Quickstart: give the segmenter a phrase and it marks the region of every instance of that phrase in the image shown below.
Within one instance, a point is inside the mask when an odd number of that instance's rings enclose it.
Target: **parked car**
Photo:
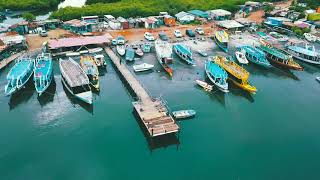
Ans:
[[[175,30],[174,33],[175,37],[179,38],[183,37],[183,36],[180,30]]]
[[[153,35],[149,32],[145,32],[144,35],[145,39],[149,41],[154,41],[155,39]]]
[[[200,35],[204,35],[205,34],[203,29],[201,27],[197,27],[195,30],[195,32],[199,34]]]
[[[186,35],[188,35],[190,37],[195,37],[195,33],[191,30],[193,29],[187,29],[186,31]]]
[[[117,45],[124,45],[125,43],[125,38],[122,36],[118,36],[116,40],[117,41]]]
[[[43,37],[49,36],[48,35],[47,31],[43,30],[40,32],[40,36]]]
[[[163,32],[160,32],[158,35],[160,39],[164,41],[168,41],[169,39],[167,35]]]

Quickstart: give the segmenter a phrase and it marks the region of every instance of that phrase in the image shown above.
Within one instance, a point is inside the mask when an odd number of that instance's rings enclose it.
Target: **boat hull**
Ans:
[[[63,77],[62,80],[61,80],[64,86],[68,91],[68,92],[74,96],[78,99],[86,103],[91,105],[93,103],[92,98],[92,93],[91,91],[81,95],[82,94],[74,94],[67,84],[66,83]],[[91,93],[91,97],[90,95]]]
[[[299,66],[300,67],[295,66],[287,65],[289,64],[282,63],[276,60],[269,58],[267,58],[270,62],[272,64],[283,67],[284,68],[293,70],[302,71],[304,70],[303,67]]]
[[[225,93],[229,92],[228,88],[228,84],[226,85],[221,85],[215,82],[214,78],[213,80],[212,78],[210,74],[212,74],[207,70],[205,70],[207,76],[212,83],[221,91]]]
[[[195,63],[192,58],[191,56],[190,59],[189,59],[185,53],[178,49],[180,48],[176,45],[175,46],[174,44],[173,49],[177,56],[189,65],[193,65],[194,67]],[[185,48],[182,50],[188,51],[190,51]],[[191,52],[190,54],[192,55]]]
[[[287,52],[290,54],[296,59],[310,64],[320,65],[320,61],[314,61],[303,58],[297,55],[296,52],[288,50]]]
[[[226,42],[224,43],[220,42],[214,35],[214,40],[216,44],[217,44],[219,48],[223,50],[223,51],[227,53],[228,51],[228,43]]]

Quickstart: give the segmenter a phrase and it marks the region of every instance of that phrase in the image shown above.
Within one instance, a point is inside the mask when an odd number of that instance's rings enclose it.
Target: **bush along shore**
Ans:
[[[230,11],[234,11],[238,9],[238,5],[243,4],[246,0],[155,0],[124,0],[117,2],[113,2],[118,0],[106,0],[103,2],[110,2],[112,3],[97,3],[85,6],[80,8],[74,7],[68,7],[60,9],[54,12],[51,16],[53,18],[57,18],[63,20],[68,20],[78,18],[82,16],[93,15],[101,15],[110,14],[114,16],[121,16],[126,18],[131,17],[144,16],[158,15],[162,11],[166,11],[171,14],[175,14],[181,11],[187,11],[193,9],[207,10],[212,9],[222,8]],[[99,1],[97,0],[90,0],[89,3]]]
[[[39,10],[41,11],[46,10],[52,10],[56,9],[58,5],[62,0],[0,0],[0,11],[5,9],[16,10]]]

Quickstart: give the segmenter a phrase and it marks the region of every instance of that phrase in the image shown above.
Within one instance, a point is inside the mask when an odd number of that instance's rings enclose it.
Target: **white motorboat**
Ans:
[[[208,55],[205,50],[197,50],[197,51],[201,56],[205,57],[209,56]]]
[[[239,63],[244,64],[248,64],[249,62],[246,57],[244,53],[240,51],[236,51],[235,54],[237,59]]]
[[[137,65],[133,65],[133,68],[135,72],[140,72],[150,70],[154,68],[154,65],[145,63]]]
[[[99,54],[94,56],[94,60],[97,66],[99,67],[106,66],[106,62],[104,56],[105,55]]]
[[[320,83],[320,76],[319,76],[315,78],[317,79],[316,80]]]
[[[66,55],[67,57],[80,56],[80,53],[78,52],[68,52],[70,53],[66,53]]]
[[[305,33],[303,34],[307,41],[308,40],[309,42],[313,42],[317,41],[317,37],[309,33]]]
[[[173,116],[177,119],[183,119],[192,117],[196,115],[196,111],[189,109],[191,110],[184,110],[176,111],[172,112]]]
[[[126,49],[124,45],[117,45],[116,48],[117,51],[120,56],[124,56],[126,52]]]
[[[212,91],[213,90],[213,86],[205,82],[200,80],[196,80],[196,83],[205,90],[208,91]]]
[[[91,49],[88,50],[90,54],[102,52],[101,51],[104,49],[100,47]]]

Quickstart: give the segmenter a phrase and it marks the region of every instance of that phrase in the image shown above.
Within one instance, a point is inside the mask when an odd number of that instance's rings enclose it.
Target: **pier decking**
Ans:
[[[22,55],[22,53],[18,53],[16,54],[15,54],[7,58],[0,61],[0,70],[5,67],[17,58]]]
[[[174,120],[170,114],[169,116],[168,110],[164,104],[160,99],[155,99],[150,96],[143,87],[140,83],[131,73],[126,67],[125,63],[120,64],[120,58],[109,48],[105,48],[106,52],[117,69],[131,88],[138,98],[138,100],[132,103],[142,122],[152,137],[158,136],[171,133],[178,132],[179,128]]]

